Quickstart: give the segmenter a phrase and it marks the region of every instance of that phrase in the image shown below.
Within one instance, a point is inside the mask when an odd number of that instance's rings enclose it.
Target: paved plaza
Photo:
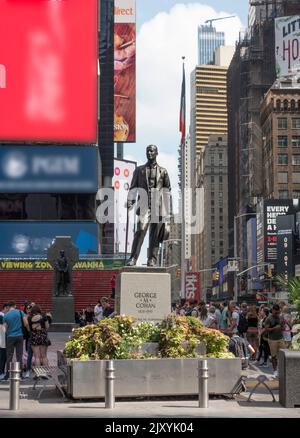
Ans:
[[[276,399],[274,403],[270,394],[263,387],[254,394],[251,401],[247,402],[249,392],[255,383],[255,377],[260,374],[264,374],[269,377],[273,374],[270,368],[262,370],[251,364],[250,369],[242,372],[245,376],[252,377],[247,380],[247,391],[240,394],[233,399],[226,397],[210,397],[209,409],[199,409],[196,397],[164,398],[160,399],[156,398],[151,399],[145,398],[135,399],[117,400],[115,409],[111,410],[105,409],[104,400],[97,401],[91,400],[82,401],[64,400],[56,389],[50,386],[42,393],[41,398],[37,399],[38,390],[32,390],[33,382],[32,378],[22,382],[20,390],[21,398],[19,411],[8,411],[9,395],[9,382],[0,384],[0,418],[10,417],[17,418],[108,418],[112,419],[121,418],[185,418],[189,419],[196,418],[293,418],[300,418],[300,408],[290,409],[283,408],[278,401],[278,380],[271,380],[269,384],[273,391]],[[62,350],[69,335],[62,333],[50,333],[51,343],[49,350],[50,365],[54,366],[57,364],[56,357],[56,350]]]

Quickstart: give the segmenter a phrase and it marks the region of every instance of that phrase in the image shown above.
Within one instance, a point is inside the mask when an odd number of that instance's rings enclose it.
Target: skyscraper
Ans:
[[[202,25],[198,27],[198,65],[210,65],[214,63],[214,53],[217,48],[221,45],[225,45],[225,32],[217,32],[215,27],[206,25]]]

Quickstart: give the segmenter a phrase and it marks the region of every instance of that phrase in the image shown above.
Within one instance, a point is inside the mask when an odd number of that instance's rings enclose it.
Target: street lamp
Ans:
[[[258,213],[245,213],[240,215],[234,216],[234,258],[236,262],[238,257],[237,250],[237,219],[248,216],[258,216]],[[238,276],[237,271],[234,271],[234,301],[237,302],[238,298]]]

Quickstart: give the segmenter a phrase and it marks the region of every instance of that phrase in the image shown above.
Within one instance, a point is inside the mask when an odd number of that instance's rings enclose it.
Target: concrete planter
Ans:
[[[287,408],[292,408],[300,406],[300,350],[293,350],[283,349],[279,351],[279,401],[281,405]]]
[[[163,396],[198,395],[198,359],[150,359],[134,360],[114,360],[116,377],[115,384],[115,396],[120,397]],[[68,360],[67,371],[68,375],[67,382],[67,394],[74,399],[84,399],[103,398],[105,389],[105,361],[100,360],[90,361]],[[225,359],[208,358],[209,380],[208,385],[210,394],[231,394],[241,377],[241,362],[239,358]]]

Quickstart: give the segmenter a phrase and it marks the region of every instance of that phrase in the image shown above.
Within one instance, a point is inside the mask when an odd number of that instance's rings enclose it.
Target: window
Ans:
[[[280,190],[279,193],[279,199],[288,199],[289,195],[288,197],[288,191],[284,191]]]
[[[211,183],[214,183],[214,176],[211,176]]]
[[[300,155],[293,155],[292,158],[292,165],[300,165]]]
[[[219,192],[219,198],[223,198],[223,192]]]
[[[219,153],[219,159],[222,160],[223,156],[223,154],[221,153]]]
[[[292,177],[292,182],[298,184],[300,183],[300,173],[298,172],[293,172]]]
[[[284,148],[288,147],[288,137],[286,136],[278,136],[278,147],[282,148],[282,147]]]
[[[211,199],[215,198],[214,197],[214,192],[211,192]]]
[[[281,103],[280,99],[277,99],[276,102],[276,110],[279,111],[281,110]]]
[[[211,210],[211,214],[214,214],[215,212],[214,207],[212,207]]]
[[[214,239],[215,237],[215,232],[212,232],[211,234],[211,238]]]
[[[211,206],[214,206],[214,200],[211,200]]]
[[[292,121],[292,129],[300,129],[300,119],[298,118],[293,118]]]
[[[211,240],[211,246],[214,247],[215,247],[215,240]]]
[[[296,102],[293,98],[291,101],[291,111],[295,111],[296,109]]]
[[[300,147],[300,136],[292,136],[292,147]]]
[[[278,118],[278,129],[281,130],[286,130],[287,128],[287,118]]]
[[[278,164],[281,165],[288,165],[288,155],[286,154],[279,154],[278,157]]]
[[[223,213],[223,208],[219,208],[219,213]]]
[[[286,184],[288,181],[288,173],[286,172],[279,172],[278,175],[278,182],[282,184]]]
[[[300,190],[294,190],[293,193],[293,197],[292,195],[293,199],[300,199]]]
[[[220,247],[223,247],[223,241],[220,241]]]
[[[221,176],[219,176],[219,181],[220,183],[223,182],[223,177]]]
[[[223,222],[223,216],[220,216],[219,218],[220,222]]]
[[[285,99],[283,103],[283,105],[284,111],[288,111],[288,100]]]

